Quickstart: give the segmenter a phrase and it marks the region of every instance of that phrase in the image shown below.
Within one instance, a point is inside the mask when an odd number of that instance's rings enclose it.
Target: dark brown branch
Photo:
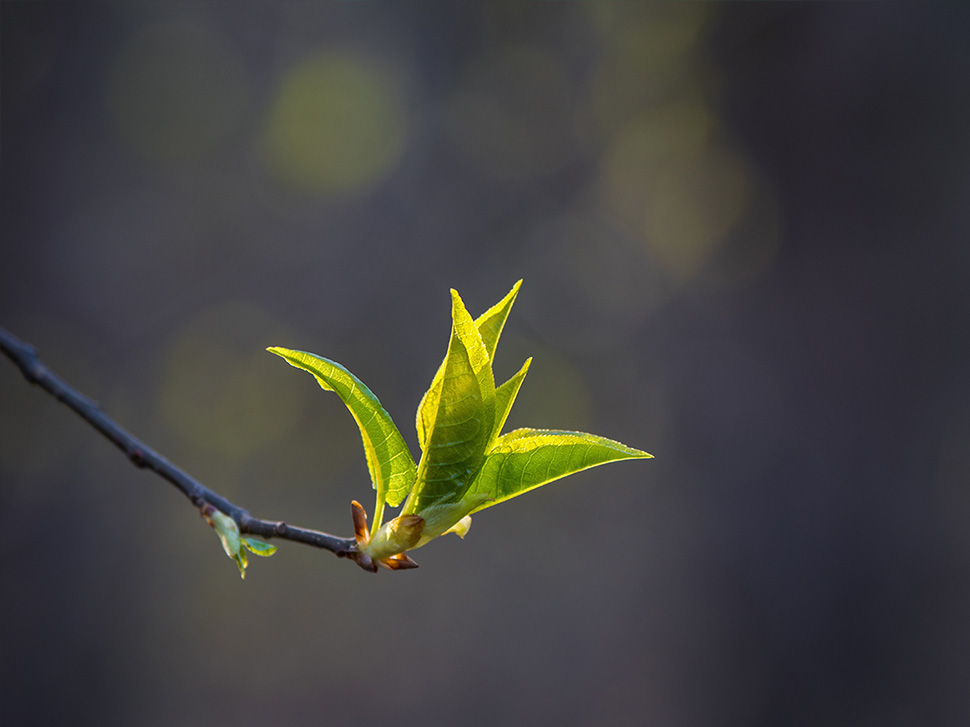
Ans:
[[[103,412],[100,404],[77,391],[55,374],[38,357],[35,349],[0,327],[0,350],[16,364],[28,381],[39,386],[87,421],[126,454],[135,466],[151,470],[177,487],[200,511],[209,503],[234,519],[242,533],[256,535],[266,538],[280,538],[318,547],[333,552],[342,557],[354,555],[355,540],[351,538],[340,538],[320,531],[289,525],[285,522],[265,520],[253,517],[245,510],[204,486],[128,432]]]

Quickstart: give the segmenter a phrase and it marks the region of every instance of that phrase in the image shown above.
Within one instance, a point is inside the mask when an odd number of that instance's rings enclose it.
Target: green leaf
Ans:
[[[377,398],[366,385],[339,363],[305,352],[276,347],[266,349],[283,358],[293,366],[311,373],[323,389],[335,392],[347,406],[357,423],[361,434],[368,466],[374,487],[377,491],[378,509],[382,508],[384,501],[394,508],[404,500],[415,481],[416,465],[400,432]],[[380,515],[375,513],[375,529],[380,523]]]
[[[444,533],[445,534],[453,533],[459,536],[463,540],[471,526],[471,515],[466,515]]]
[[[471,514],[573,473],[609,462],[653,455],[605,438],[581,432],[527,429],[501,434],[532,360],[528,358],[518,372],[497,388],[491,368],[499,340],[521,284],[519,280],[503,299],[473,321],[456,290],[452,290],[452,329],[447,353],[417,409],[416,426],[422,457],[416,467],[398,430],[371,391],[340,364],[305,352],[279,348],[267,349],[295,366],[311,373],[323,389],[338,393],[358,423],[378,500],[372,527],[368,533],[363,507],[353,502],[356,542],[355,561],[370,571],[379,564],[395,570],[417,566],[404,553],[450,531],[463,537],[471,526]],[[247,549],[259,555],[270,555],[275,548],[255,539],[235,537],[220,536],[226,549],[244,572]],[[404,501],[400,516],[382,525],[384,504],[395,506]]]
[[[489,362],[493,361],[496,348],[503,328],[523,280],[519,280],[505,297],[474,321],[481,337]],[[418,406],[416,424],[420,448],[423,452],[426,447],[427,434],[434,416],[433,403],[438,396],[447,358],[447,356],[436,372],[431,384]]]
[[[567,475],[613,461],[634,458],[652,458],[650,454],[602,437],[580,432],[528,429],[519,429],[498,438],[489,451],[474,484],[466,494],[466,499],[488,497],[468,512],[473,513],[512,498]]]
[[[498,438],[504,426],[519,389],[530,367],[532,360],[531,356],[525,362],[519,371],[510,379],[496,389],[495,394],[496,403],[495,412],[496,417],[490,445]]]
[[[241,578],[245,579],[245,572],[248,562],[245,551],[242,546],[243,540],[240,536],[237,523],[229,516],[210,505],[203,511],[203,515],[208,523],[213,527],[226,553],[236,564],[239,569]]]
[[[439,383],[431,388],[422,403],[419,421],[424,421],[425,431],[424,452],[418,467],[416,483],[401,513],[406,514],[446,504],[457,504],[474,478],[491,437],[495,421],[495,390],[490,361],[482,337],[457,292],[452,289],[452,335]]]
[[[254,538],[248,537],[243,537],[242,540],[244,547],[256,555],[263,557],[268,557],[276,553],[277,547]]]
[[[484,505],[490,498],[486,495],[478,495],[466,494],[463,498],[457,501],[444,500],[431,502],[423,507],[418,514],[426,521],[421,537],[413,547],[419,548],[436,538],[448,532],[456,532],[455,527],[461,527],[463,521],[470,526],[471,519],[470,514]]]
[[[480,333],[490,361],[493,361],[499,338],[522,283],[521,279],[515,283],[510,291],[504,298],[474,321]]]
[[[229,557],[233,557],[240,547],[238,526],[232,518],[217,509],[212,508],[212,512],[207,513],[206,519],[216,532],[221,542],[226,553]]]
[[[237,565],[242,579],[245,579],[246,569],[248,566],[248,560],[245,549],[241,548],[232,558]]]

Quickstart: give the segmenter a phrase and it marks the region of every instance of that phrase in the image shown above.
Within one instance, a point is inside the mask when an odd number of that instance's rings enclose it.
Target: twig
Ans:
[[[280,538],[318,547],[335,553],[340,557],[353,557],[355,542],[354,538],[341,538],[319,531],[290,525],[284,522],[259,519],[200,483],[128,432],[103,412],[101,405],[73,388],[50,370],[38,357],[35,348],[0,327],[0,350],[16,364],[28,381],[39,386],[83,418],[125,453],[128,458],[136,467],[149,469],[176,486],[200,511],[209,503],[234,519],[241,533],[256,535],[266,538]]]

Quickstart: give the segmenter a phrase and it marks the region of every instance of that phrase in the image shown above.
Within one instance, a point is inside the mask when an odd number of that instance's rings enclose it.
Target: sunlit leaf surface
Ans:
[[[603,437],[579,432],[530,429],[519,429],[498,438],[489,452],[473,487],[469,490],[467,497],[488,497],[488,499],[475,507],[472,512],[497,504],[565,476],[609,462],[634,458],[652,458],[650,454]]]
[[[482,460],[494,426],[495,390],[490,361],[480,333],[456,291],[452,291],[453,330],[441,378],[435,382],[422,402],[422,411],[418,416],[425,426],[425,445],[414,489],[403,512],[416,512],[432,506],[459,501],[474,477]]]
[[[340,364],[310,353],[277,347],[272,347],[267,350],[283,358],[294,367],[302,369],[312,374],[323,389],[336,393],[349,409],[359,427],[373,484],[378,493],[378,503],[385,501],[394,508],[403,501],[414,482],[416,466],[408,448],[394,422],[375,396],[367,386]]]
[[[493,362],[499,338],[522,283],[520,279],[504,298],[474,321],[482,340],[489,362]],[[424,450],[430,421],[433,415],[431,399],[440,396],[440,384],[447,358],[437,371],[431,385],[419,404],[416,419],[416,425],[421,449]],[[501,427],[502,422],[497,422],[496,430]]]
[[[403,551],[418,548],[442,534],[455,533],[463,538],[470,528],[471,514],[573,473],[613,461],[653,456],[645,452],[596,435],[570,431],[523,429],[500,435],[532,360],[528,358],[518,372],[499,387],[495,386],[492,363],[499,339],[522,282],[518,281],[503,299],[474,321],[457,292],[452,290],[452,331],[447,354],[418,406],[416,424],[422,456],[416,469],[398,430],[371,391],[340,364],[307,353],[278,348],[267,349],[312,374],[324,389],[337,392],[358,421],[378,496],[372,527],[368,532],[363,507],[354,502],[357,563],[370,571],[381,565],[394,569],[416,566],[407,557],[397,558]],[[394,506],[405,501],[400,516],[382,524],[384,502]]]

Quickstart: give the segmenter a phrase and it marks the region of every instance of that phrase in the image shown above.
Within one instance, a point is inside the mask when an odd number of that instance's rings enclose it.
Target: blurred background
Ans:
[[[253,559],[245,583],[193,507],[173,487],[131,463],[78,418],[0,361],[0,722],[11,725],[251,725],[313,720],[332,725],[960,725],[970,720],[970,136],[970,14],[964,6],[890,4],[132,3],[3,2],[0,42],[0,325],[37,346],[44,361],[158,451],[253,514],[349,536],[351,498],[373,503],[357,427],[338,399],[263,350],[272,344],[309,350],[342,362],[373,388],[417,452],[412,413],[447,348],[451,286],[476,316],[525,278],[497,355],[496,374],[502,380],[536,357],[508,425],[591,430],[652,452],[657,458],[596,468],[479,515],[465,541],[448,536],[414,553],[419,571],[370,575],[328,553],[285,542],[271,560]]]

